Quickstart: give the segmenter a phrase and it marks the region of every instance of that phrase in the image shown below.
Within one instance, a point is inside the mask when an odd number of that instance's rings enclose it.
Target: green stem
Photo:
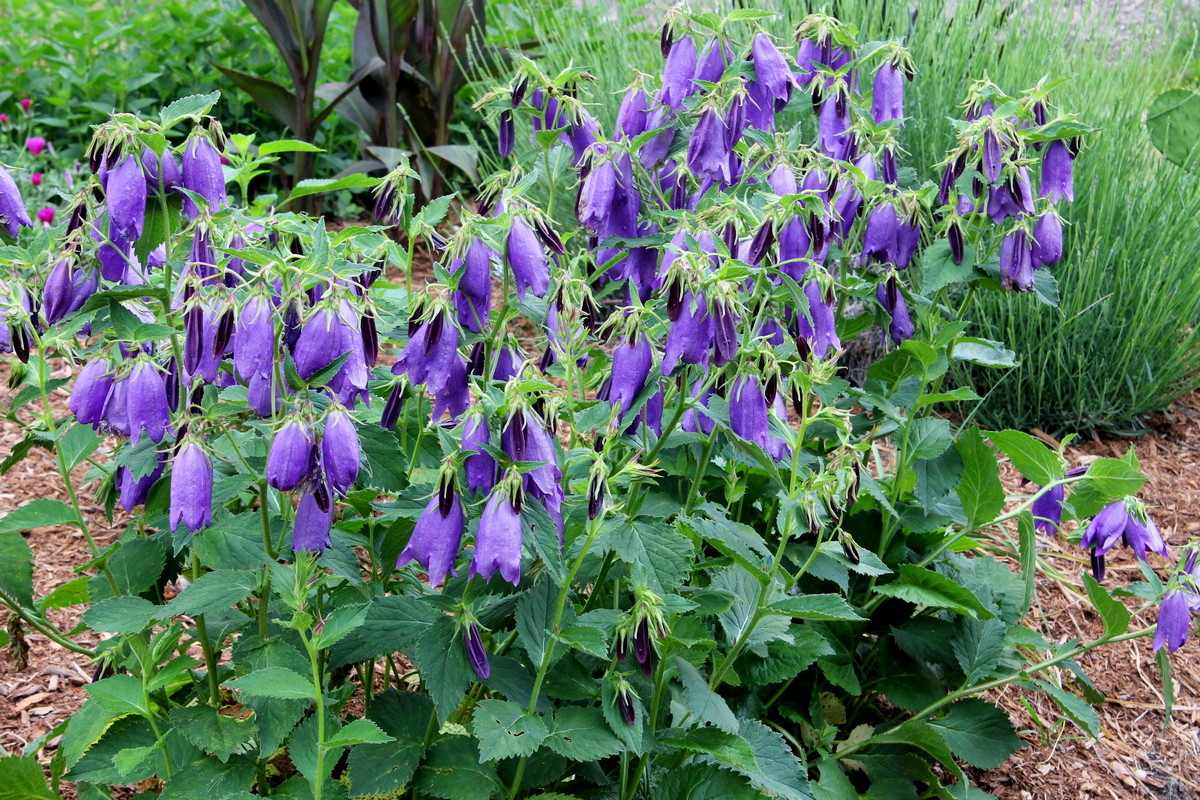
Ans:
[[[322,678],[322,672],[319,659],[319,654],[312,641],[307,635],[301,632],[301,637],[308,652],[313,679],[314,699],[316,706],[315,712],[317,716],[316,768],[315,770],[316,780],[313,786],[315,800],[321,800],[326,777],[324,766],[326,751],[326,725]]]
[[[199,614],[195,617],[197,638],[201,647],[207,671],[207,680],[209,688],[210,702],[214,708],[220,708],[220,696],[218,674],[218,663],[215,650],[207,630],[205,614]],[[191,556],[192,580],[194,581],[200,576],[200,565],[198,557],[193,549]]]
[[[94,651],[77,644],[68,638],[52,624],[33,616],[13,599],[4,593],[0,591],[0,604],[7,608],[29,626],[35,629],[59,645],[73,652],[93,658],[97,655]]]
[[[276,556],[273,546],[270,529],[269,509],[268,505],[269,489],[267,482],[264,478],[259,483],[261,528],[264,550],[269,562],[274,561]],[[258,611],[258,626],[260,639],[266,641],[268,637],[268,612],[272,586],[271,579],[270,562],[264,568],[264,573]]]

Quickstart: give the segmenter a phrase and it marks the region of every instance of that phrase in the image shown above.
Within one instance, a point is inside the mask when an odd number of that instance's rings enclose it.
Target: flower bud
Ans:
[[[478,624],[471,620],[464,628],[464,646],[472,669],[480,680],[487,680],[490,675],[490,666],[486,649],[483,642]]]

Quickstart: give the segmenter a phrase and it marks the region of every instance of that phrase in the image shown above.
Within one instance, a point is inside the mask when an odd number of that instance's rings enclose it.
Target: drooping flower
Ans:
[[[147,189],[154,191],[164,191],[180,186],[182,181],[179,165],[174,154],[169,148],[165,149],[161,160],[148,145],[143,151],[141,161]]]
[[[1025,228],[1018,228],[1007,235],[1001,245],[999,261],[1002,288],[1026,292],[1033,290],[1033,270],[1031,258],[1031,250]]]
[[[56,210],[51,207],[41,207],[36,213],[37,218],[46,226],[48,226],[52,224],[56,215]]]
[[[648,125],[649,119],[648,102],[645,92],[636,87],[628,90],[623,98],[617,117],[617,138],[633,139],[650,129]]]
[[[226,206],[225,181],[221,165],[221,157],[209,139],[201,135],[190,137],[187,143],[182,161],[181,174],[181,186],[203,197],[208,203],[208,212],[213,213]],[[190,221],[194,221],[199,212],[199,207],[186,194],[183,201],[183,210]]]
[[[143,233],[146,211],[147,188],[140,161],[135,155],[128,155],[110,170],[105,189],[107,207],[110,220],[110,236],[128,241],[139,239]]]
[[[134,476],[133,472],[130,468],[122,466],[118,467],[118,474],[116,478],[119,493],[118,502],[125,511],[132,512],[135,507],[144,503],[152,486],[163,475],[165,463],[165,456],[161,453],[157,460],[155,468],[149,473],[139,478]]]
[[[43,293],[43,313],[47,323],[55,326],[68,315],[81,308],[86,301],[98,289],[98,277],[96,271],[76,269],[70,258],[62,258],[56,264],[47,278]]]
[[[331,488],[339,494],[347,493],[357,478],[360,469],[361,447],[358,434],[352,420],[341,405],[333,405],[325,417],[321,442],[321,467]]]
[[[428,573],[430,585],[436,587],[446,580],[447,574],[458,575],[453,566],[460,548],[464,525],[464,513],[457,494],[452,491],[444,492],[440,491],[431,498],[416,524],[408,543],[397,559],[396,565],[397,569],[414,560]]]
[[[1032,268],[1036,270],[1043,266],[1051,266],[1057,263],[1061,259],[1063,252],[1063,228],[1061,220],[1056,214],[1051,211],[1040,216],[1034,228],[1031,255]]]
[[[487,651],[483,643],[479,627],[475,621],[471,620],[464,627],[464,646],[472,669],[480,680],[487,680],[490,676],[490,665]]]
[[[234,367],[243,381],[249,382],[253,377],[261,375],[269,378],[274,360],[275,332],[273,307],[269,299],[261,293],[252,293],[243,303],[236,317],[232,340]]]
[[[306,422],[298,419],[292,419],[285,423],[275,434],[271,443],[265,472],[268,483],[280,491],[291,491],[310,480],[316,470],[316,448],[312,430]]]
[[[1002,154],[1000,142],[994,131],[990,128],[984,131],[982,151],[982,171],[989,184],[994,184],[999,177],[1002,167]]]
[[[669,376],[679,363],[690,364],[707,364],[713,336],[713,320],[708,311],[708,305],[703,295],[697,295],[690,291],[685,291],[681,298],[678,316],[672,323],[665,346],[661,368],[664,376]]]
[[[783,55],[766,33],[759,32],[754,38],[752,44],[752,54],[756,81],[761,87],[762,94],[773,101],[775,111],[782,110],[787,104],[796,85],[796,80]]]
[[[498,570],[503,578],[515,586],[520,583],[522,537],[520,515],[519,489],[515,490],[502,483],[493,490],[480,517],[475,537],[475,546],[469,576],[479,575],[488,582]]]
[[[894,274],[878,286],[876,292],[877,299],[890,316],[889,336],[894,344],[899,345],[913,336],[914,328],[906,301],[900,289]]]
[[[904,116],[904,82],[905,76],[902,70],[888,60],[879,67],[874,79],[872,97],[872,117],[877,125],[889,120],[902,120]]]
[[[26,143],[26,148],[29,153],[36,157],[40,155],[47,146],[47,140],[42,137],[28,137]]]
[[[141,360],[133,368],[130,374],[124,382],[128,393],[127,408],[129,419],[128,427],[131,443],[136,445],[143,433],[156,443],[161,442],[170,423],[165,384],[161,373],[156,365],[146,360]]]
[[[338,309],[322,306],[316,309],[303,327],[297,340],[293,353],[296,369],[301,378],[306,380],[350,351],[360,337],[356,320],[345,319]]]
[[[729,402],[730,425],[733,432],[743,439],[758,445],[774,460],[779,460],[784,454],[786,443],[781,439],[770,434],[767,402],[757,375],[748,375],[742,374],[735,380]]]
[[[896,248],[897,232],[899,221],[896,208],[892,203],[882,202],[872,210],[867,220],[863,241],[863,260],[873,258],[883,262],[891,261]]]
[[[457,283],[456,290],[453,295],[459,323],[472,332],[479,333],[489,324],[491,311],[491,261],[500,257],[477,237],[473,237],[468,246],[465,258],[454,259],[450,270]]]
[[[15,182],[7,171],[0,167],[0,226],[4,227],[10,237],[17,238],[20,226],[32,227],[32,222],[26,209],[19,190]]]
[[[1047,149],[1042,162],[1040,197],[1048,198],[1055,204],[1061,200],[1074,201],[1073,183],[1073,157],[1066,143],[1061,140],[1054,140]]]
[[[333,511],[333,506],[326,497],[323,504],[318,496],[321,487],[317,487],[317,491],[305,493],[298,504],[294,522],[291,547],[294,552],[306,551],[320,553],[330,546]]]
[[[699,176],[714,176],[719,174],[725,182],[730,182],[730,145],[726,123],[713,107],[709,107],[703,111],[688,144],[686,160],[688,169]]]
[[[440,417],[442,410],[448,410],[453,418],[464,412],[469,401],[466,364],[458,349],[459,335],[458,328],[441,308],[417,326],[404,350],[391,368],[394,375],[406,374],[414,384],[425,386],[435,399],[434,418]]]
[[[1093,567],[1097,581],[1103,580],[1104,568],[1104,556],[1122,539],[1134,552],[1137,558],[1144,561],[1148,550],[1165,557],[1167,553],[1167,547],[1154,523],[1146,513],[1145,507],[1136,501],[1125,499],[1110,504],[1100,511],[1089,524],[1079,544],[1084,549],[1092,548]]]
[[[836,330],[835,310],[832,295],[826,296],[818,281],[814,279],[805,284],[804,292],[809,301],[809,313],[807,317],[801,313],[796,314],[795,319],[797,328],[796,334],[807,342],[810,349],[819,358],[825,358],[831,350],[836,351],[842,346]]]
[[[616,165],[609,159],[605,159],[593,165],[581,183],[576,209],[576,215],[581,224],[595,231],[599,231],[603,227],[611,213],[617,182]]]
[[[549,287],[549,272],[546,254],[541,242],[532,228],[519,216],[514,216],[507,240],[507,260],[514,277],[519,299],[524,300],[526,291],[531,290],[536,297],[544,297]]]
[[[1034,518],[1035,530],[1048,535],[1054,535],[1060,528],[1063,510],[1063,502],[1065,498],[1065,487],[1061,485],[1055,485],[1036,499],[1031,506],[1031,512]]]
[[[673,44],[667,57],[664,67],[662,87],[658,95],[659,101],[677,111],[683,108],[683,100],[697,89],[692,80],[696,72],[696,48],[691,36],[685,36]]]
[[[481,446],[492,444],[487,420],[482,413],[474,413],[468,416],[464,424],[460,448],[465,456],[463,463],[467,481],[468,490],[473,494],[490,492],[497,480],[497,463],[494,457]]]
[[[1169,590],[1164,598],[1160,606],[1155,635],[1153,641],[1153,650],[1158,651],[1165,645],[1172,654],[1179,649],[1187,640],[1191,624],[1191,607],[1187,594],[1177,590]]]
[[[170,490],[170,504],[169,521],[173,532],[181,521],[188,530],[193,532],[212,524],[212,512],[213,466],[208,456],[199,443],[192,439],[186,439],[177,452],[173,460]]]
[[[515,136],[515,124],[511,110],[506,110],[500,113],[498,123],[498,154],[503,158],[507,158],[511,153],[513,148]]]
[[[818,119],[818,139],[821,150],[828,157],[839,160],[846,160],[854,148],[854,135],[850,128],[848,105],[844,97],[830,97],[822,104]]]
[[[652,363],[652,351],[649,341],[644,335],[635,334],[628,338],[624,338],[613,351],[611,374],[598,395],[598,399],[602,399],[619,408],[617,420],[622,420],[645,385]]]
[[[103,419],[105,404],[114,381],[113,366],[107,358],[97,358],[83,367],[76,380],[69,402],[69,406],[79,422],[98,426]]]

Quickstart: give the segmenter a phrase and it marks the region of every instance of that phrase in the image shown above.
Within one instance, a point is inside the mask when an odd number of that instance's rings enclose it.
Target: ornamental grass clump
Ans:
[[[232,795],[505,797],[556,796],[790,798],[903,790],[965,798],[972,791],[963,765],[994,768],[1022,744],[1005,713],[979,696],[1006,683],[1038,688],[1090,734],[1096,727],[1077,697],[1046,679],[1062,664],[1094,692],[1073,658],[1095,646],[1156,634],[1088,574],[1079,578],[1104,623],[1087,642],[1050,643],[1023,623],[1037,578],[1037,527],[1061,531],[1102,556],[1124,539],[1147,564],[1145,581],[1127,589],[1145,612],[1162,603],[1161,643],[1174,650],[1188,636],[1194,557],[1163,583],[1153,572],[1168,551],[1135,494],[1142,481],[1133,452],[1069,472],[1063,454],[1020,432],[983,433],[935,415],[938,403],[976,399],[944,381],[953,362],[1004,368],[1013,356],[1001,343],[967,335],[961,297],[974,291],[1049,291],[1053,262],[1032,258],[1037,217],[1053,210],[1031,190],[1045,177],[1039,155],[1057,141],[1086,142],[1092,129],[1056,107],[1042,85],[1012,97],[991,82],[974,84],[939,185],[902,183],[904,154],[896,142],[913,73],[901,42],[864,46],[851,26],[820,14],[802,22],[796,44],[759,11],[692,15],[673,9],[662,32],[663,73],[636,78],[620,127],[607,131],[589,110],[586,70],[549,75],[518,57],[511,83],[482,98],[480,109],[500,121],[507,162],[447,226],[450,197],[414,210],[410,168],[401,166],[377,185],[376,225],[329,232],[322,220],[238,206],[199,161],[225,139],[208,114],[215,97],[182,99],[154,122],[121,115],[95,134],[96,173],[45,245],[0,249],[11,274],[2,304],[18,407],[36,412],[13,462],[37,442],[53,447],[71,502],[38,499],[0,520],[3,552],[30,558],[20,528],[72,524],[94,547],[84,624],[111,636],[92,649],[47,620],[26,571],[0,580],[0,598],[20,621],[103,666],[53,759],[51,776],[95,788],[156,778],[179,797],[216,784]],[[142,224],[101,175],[150,146],[161,165],[183,148],[180,186],[148,176]],[[135,510],[114,545],[96,545],[70,476],[86,460],[101,505]],[[63,289],[48,277],[62,258],[97,278],[94,290],[56,326],[45,325],[34,298]],[[837,374],[841,344],[871,326],[889,332],[889,348],[855,388]],[[65,420],[51,405],[51,356],[78,367]],[[999,483],[998,452],[1039,489],[1008,499]],[[434,256],[432,280],[414,289],[411,257],[420,239]],[[160,587],[183,576],[188,588],[166,601]],[[779,125],[786,110],[808,114],[808,126]],[[182,145],[170,133],[180,121],[193,126]]]

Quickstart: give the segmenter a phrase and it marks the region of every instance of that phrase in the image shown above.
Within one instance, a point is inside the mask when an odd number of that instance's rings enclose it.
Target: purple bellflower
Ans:
[[[646,123],[646,131],[663,129],[661,132],[642,145],[638,153],[639,162],[647,169],[654,169],[665,162],[675,135],[676,129],[671,123],[671,117],[667,108],[660,106],[650,110]]]
[[[696,48],[691,36],[685,36],[673,44],[666,58],[663,75],[662,87],[658,95],[660,102],[678,111],[683,108],[683,100],[694,92],[696,87],[692,80],[696,72]]]
[[[524,300],[527,289],[538,297],[544,297],[549,287],[549,272],[546,252],[539,238],[532,228],[520,216],[514,216],[507,240],[507,260],[514,277],[519,299]]]
[[[1002,288],[1027,292],[1033,290],[1033,272],[1031,250],[1026,231],[1021,227],[1007,234],[1001,245],[999,260]]]
[[[137,240],[141,237],[145,221],[147,192],[146,181],[139,158],[133,155],[128,155],[111,170],[108,176],[105,190],[107,207],[110,219],[110,233],[114,240],[119,238],[125,241]]]
[[[1200,566],[1197,562],[1198,549],[1193,547],[1188,550],[1183,562],[1177,569],[1172,584],[1161,604],[1153,647],[1157,651],[1165,645],[1172,654],[1187,641],[1191,625],[1191,612],[1200,611]]]
[[[163,191],[177,187],[181,184],[181,176],[178,162],[170,149],[165,149],[161,162],[152,149],[148,146],[143,149],[141,161],[147,189],[151,191]]]
[[[7,232],[10,237],[15,239],[21,226],[32,228],[32,222],[16,183],[7,171],[0,167],[0,224]]]
[[[285,423],[274,435],[269,452],[266,468],[266,476],[269,484],[280,491],[289,492],[310,481],[316,470],[316,447],[312,430],[307,423],[294,418]]]
[[[581,224],[595,231],[601,230],[611,213],[617,181],[616,167],[611,160],[605,159],[594,165],[581,182],[576,209],[576,215]]]
[[[487,493],[494,487],[497,479],[497,464],[495,458],[480,446],[492,443],[486,417],[481,413],[472,413],[467,418],[464,424],[461,442],[461,449],[464,455],[463,463],[466,476],[468,489],[472,494]]]
[[[414,560],[428,573],[430,585],[436,587],[446,579],[447,574],[458,575],[453,566],[460,548],[464,525],[464,513],[458,495],[452,491],[439,491],[431,499],[415,525],[411,538],[397,559],[396,568],[401,567]]]
[[[989,127],[984,133],[982,151],[981,171],[989,184],[994,184],[999,178],[1002,168],[1002,152],[1000,142],[996,133]]]
[[[208,456],[199,443],[187,438],[178,450],[173,460],[170,488],[170,502],[169,521],[173,532],[181,521],[188,530],[193,532],[212,524],[212,512],[213,466]]]
[[[1060,529],[1063,510],[1062,504],[1065,498],[1065,487],[1061,485],[1055,485],[1036,499],[1031,506],[1031,512],[1034,518],[1035,530],[1047,535],[1055,535]]]
[[[391,368],[394,375],[406,374],[415,385],[425,385],[435,399],[434,418],[439,418],[443,410],[449,410],[452,417],[456,417],[465,410],[469,401],[466,362],[458,351],[459,333],[457,325],[440,309],[415,329],[404,350]]]
[[[479,575],[488,582],[498,570],[503,578],[515,586],[520,583],[522,538],[519,494],[514,497],[512,488],[502,483],[493,490],[480,517],[475,537],[475,546],[469,576]]]
[[[79,422],[93,425],[98,429],[104,417],[104,410],[107,398],[114,381],[113,366],[106,358],[99,358],[89,362],[80,372],[70,397],[69,406]],[[3,326],[6,331],[8,326]]]
[[[726,122],[711,106],[703,111],[688,144],[686,160],[688,169],[699,176],[711,176],[720,174],[724,181],[730,182],[730,145]]]
[[[696,70],[693,76],[693,81],[700,81],[710,83],[718,83],[723,76],[726,66],[731,59],[727,48],[722,48],[717,39],[710,39],[704,46],[697,58]],[[699,91],[701,87],[697,86],[693,91]]]
[[[165,456],[160,453],[157,460],[156,467],[147,475],[137,478],[128,467],[120,466],[116,478],[119,493],[118,502],[125,511],[132,512],[135,507],[144,503],[152,486],[163,474],[165,463]]]
[[[636,334],[631,337],[623,339],[613,352],[611,374],[597,398],[606,400],[619,409],[618,420],[622,420],[645,385],[652,363],[652,350],[648,340],[644,335]]]
[[[1061,200],[1074,201],[1073,181],[1073,157],[1069,148],[1062,140],[1055,140],[1047,149],[1042,162],[1040,197],[1048,198],[1055,204]]]
[[[841,348],[841,342],[836,333],[835,312],[832,296],[826,297],[817,280],[811,280],[804,286],[804,292],[809,301],[809,314],[807,318],[803,313],[796,314],[797,335],[805,340],[814,354],[819,358],[825,358],[831,350],[835,351]]]
[[[773,110],[780,111],[786,106],[796,85],[796,80],[783,55],[766,33],[759,32],[754,38],[752,44],[752,56],[754,64],[755,82],[761,87],[760,91],[765,98],[770,98],[773,103]]]
[[[1144,507],[1139,503],[1126,499],[1114,502],[1100,511],[1089,524],[1080,542],[1082,548],[1092,548],[1093,571],[1097,581],[1102,581],[1104,576],[1104,556],[1120,541],[1124,541],[1134,552],[1138,559],[1145,561],[1148,550],[1165,557],[1169,552],[1156,526],[1146,513]]]
[[[487,651],[484,645],[478,624],[473,619],[465,624],[463,629],[464,641],[464,646],[472,669],[480,680],[487,680],[490,676],[490,665]]]
[[[143,433],[156,443],[161,442],[170,423],[165,384],[161,373],[154,363],[140,359],[124,382],[128,393],[127,402],[127,410],[129,417],[128,427],[132,445],[136,445]]]
[[[889,336],[894,344],[898,345],[913,336],[914,328],[906,301],[900,289],[894,274],[876,288],[876,297],[879,302],[888,313],[891,318],[888,330]]]
[[[326,413],[321,442],[321,466],[332,490],[342,495],[346,494],[354,484],[360,470],[361,446],[357,430],[343,406],[335,405]]]
[[[617,115],[617,133],[618,139],[624,138],[633,139],[650,129],[648,126],[649,118],[648,101],[645,92],[636,87],[628,90],[623,99]]]
[[[1063,253],[1063,228],[1061,219],[1054,212],[1050,211],[1038,218],[1034,228],[1031,255],[1032,265],[1035,270],[1045,266],[1052,266],[1060,261]]]
[[[680,424],[681,429],[687,432],[710,435],[715,427],[715,420],[704,411],[700,411],[694,408],[689,408],[685,413]],[[705,379],[702,375],[693,384],[691,391],[692,397],[698,401],[700,406],[707,410],[709,400],[713,393],[711,388],[704,389]]]
[[[243,381],[250,381],[255,375],[270,375],[274,361],[275,330],[274,323],[274,310],[270,301],[265,295],[255,293],[250,295],[242,304],[236,319],[232,340],[233,348],[233,360],[236,371]]]
[[[818,137],[820,148],[825,155],[838,160],[846,160],[854,146],[854,135],[850,129],[850,122],[847,103],[841,98],[829,97],[822,105],[818,120]]]
[[[98,287],[98,283],[96,270],[88,270],[76,269],[70,258],[62,258],[56,264],[47,278],[43,294],[43,312],[46,322],[51,325],[56,325],[69,315],[80,308]]]
[[[876,126],[888,120],[902,120],[904,116],[904,72],[889,61],[880,66],[874,77],[871,112]]]
[[[301,378],[306,380],[351,350],[355,341],[359,340],[358,326],[348,319],[344,319],[339,309],[319,306],[303,326],[296,342],[293,354],[297,371]]]
[[[292,535],[291,547],[294,552],[306,551],[320,553],[332,544],[331,534],[333,511],[333,503],[322,503],[316,492],[306,492],[302,497],[297,507]]]
[[[729,404],[730,425],[733,432],[743,439],[758,445],[774,460],[782,459],[787,444],[781,439],[770,434],[767,402],[757,375],[740,375],[734,382]]]
[[[465,257],[453,261],[450,270],[457,282],[457,289],[453,294],[460,324],[474,333],[479,333],[489,324],[491,309],[491,260],[500,257],[476,236],[470,241]]]
[[[685,291],[681,297],[677,319],[672,322],[663,354],[662,371],[664,376],[669,376],[679,363],[707,365],[713,337],[713,318],[708,312],[708,306],[704,297],[695,295],[690,291]]]
[[[181,178],[182,187],[196,193],[207,200],[210,214],[215,212],[226,205],[225,182],[219,154],[209,139],[203,136],[194,136],[188,140],[182,161]],[[190,197],[184,196],[183,209],[190,222],[194,221],[200,210]]]

